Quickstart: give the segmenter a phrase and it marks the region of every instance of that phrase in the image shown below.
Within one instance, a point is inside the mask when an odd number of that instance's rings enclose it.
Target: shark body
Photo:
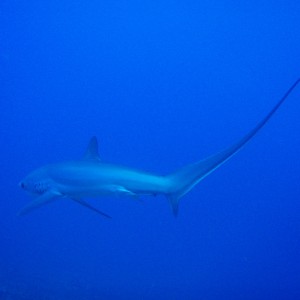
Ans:
[[[98,152],[98,143],[96,137],[92,137],[89,144],[83,159],[76,161],[71,161],[47,165],[32,172],[19,183],[20,187],[34,195],[35,199],[23,208],[19,214],[25,214],[40,206],[60,198],[69,198],[86,207],[95,211],[105,217],[111,217],[88,203],[82,199],[89,197],[97,197],[105,195],[125,195],[129,196],[150,195],[165,195],[170,201],[174,215],[177,215],[179,199],[189,191],[204,178],[220,166],[240,150],[248,141],[254,137],[257,133],[270,119],[299,83],[299,78],[288,90],[272,109],[255,127],[236,143],[222,151],[207,158],[186,166],[179,170],[167,176],[160,176],[129,168],[105,163],[101,161]]]

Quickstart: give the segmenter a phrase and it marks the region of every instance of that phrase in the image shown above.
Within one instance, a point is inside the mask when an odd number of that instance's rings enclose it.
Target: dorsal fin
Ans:
[[[85,160],[91,160],[100,161],[100,158],[98,152],[98,142],[96,136],[93,136],[90,140],[90,141],[87,148],[86,152],[83,158]]]

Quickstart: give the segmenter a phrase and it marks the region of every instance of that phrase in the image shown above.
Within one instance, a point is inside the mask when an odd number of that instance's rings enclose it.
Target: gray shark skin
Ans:
[[[249,132],[237,142],[224,150],[205,159],[186,166],[179,170],[167,176],[160,176],[117,165],[109,164],[102,162],[98,154],[98,145],[96,137],[92,137],[88,146],[85,156],[80,160],[47,165],[32,172],[19,183],[20,187],[34,195],[35,199],[22,209],[19,214],[22,215],[27,213],[38,207],[57,199],[64,198],[68,198],[96,212],[105,217],[110,218],[110,216],[87,203],[82,199],[88,197],[97,197],[105,195],[125,195],[129,196],[150,195],[165,195],[170,201],[174,215],[178,215],[178,207],[179,199],[189,191],[203,179],[215,170],[235,154],[264,127],[264,126],[284,102],[299,83],[300,79],[298,79],[263,119]]]

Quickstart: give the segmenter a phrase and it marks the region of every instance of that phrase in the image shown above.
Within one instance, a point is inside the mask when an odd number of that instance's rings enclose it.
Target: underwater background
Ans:
[[[81,158],[92,135],[98,136],[101,160],[160,174],[167,174],[189,163],[194,162],[231,145],[256,125],[300,75],[300,2],[291,0],[279,1],[178,1],[123,1],[33,1],[0,0],[0,117],[1,143],[0,259],[0,299],[209,299],[300,299],[300,161],[300,90],[299,86],[261,132],[238,154],[185,195],[180,203],[178,217],[174,218],[167,200],[162,196],[137,199],[114,197],[88,199],[92,204],[114,217],[108,220],[68,200],[58,200],[21,218],[16,213],[33,198],[18,187],[19,181],[34,169],[49,163]]]

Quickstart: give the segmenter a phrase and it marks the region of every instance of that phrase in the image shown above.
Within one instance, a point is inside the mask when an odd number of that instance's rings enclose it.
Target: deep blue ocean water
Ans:
[[[0,269],[0,300],[44,299],[300,299],[300,208],[299,163],[300,143],[300,87],[294,92],[261,132],[238,154],[185,195],[180,204],[178,217],[174,219],[168,201],[163,197],[142,197],[141,202],[131,198],[109,197],[88,200],[98,208],[112,215],[112,220],[108,220],[66,199],[54,202],[23,217],[17,217],[17,211],[32,199],[18,187],[18,183],[26,174],[45,164],[82,157],[91,136],[98,135],[102,160],[161,174],[166,174],[218,151],[238,140],[260,120],[300,75],[300,5],[298,1],[155,1],[30,1],[2,0],[0,4],[0,122],[1,134]]]

